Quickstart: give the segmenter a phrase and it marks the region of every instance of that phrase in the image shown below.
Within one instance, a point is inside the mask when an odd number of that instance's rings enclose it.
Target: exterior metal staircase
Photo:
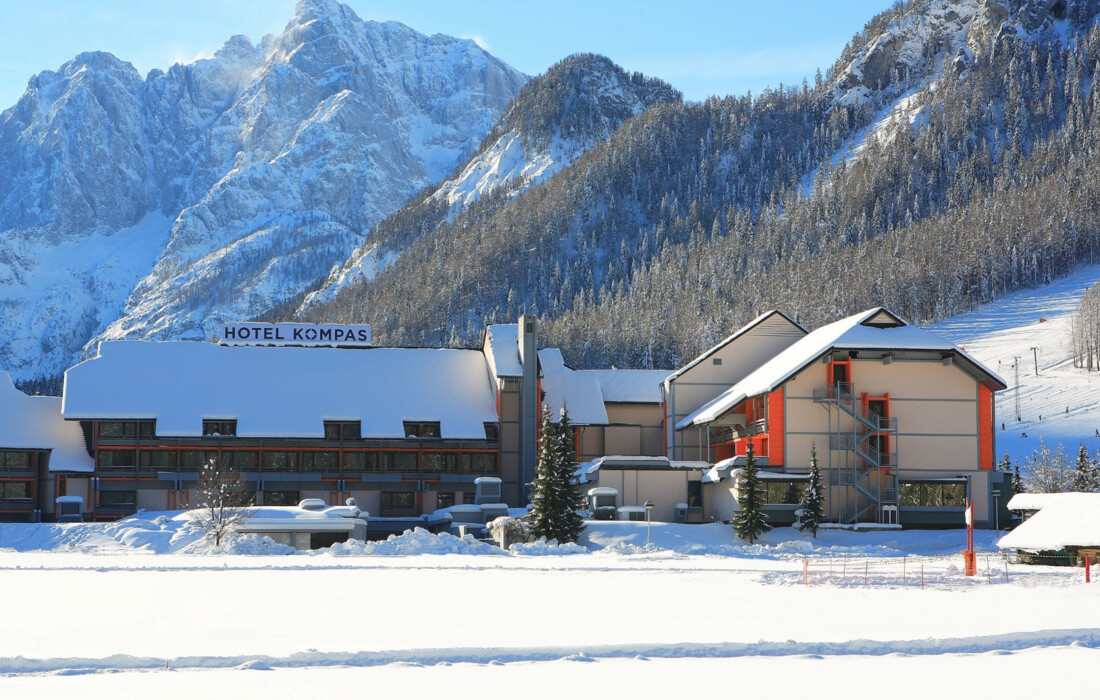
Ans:
[[[850,524],[867,520],[867,515],[872,513],[874,522],[883,522],[884,506],[898,506],[897,452],[881,450],[880,445],[896,446],[897,418],[882,417],[867,407],[856,395],[850,382],[837,382],[833,385],[814,389],[813,402],[839,408],[838,412],[851,418],[850,426],[842,425],[845,421],[830,419],[830,450],[849,453],[851,459],[845,460],[848,465],[830,469],[830,483],[842,486],[851,486],[853,493],[852,502],[841,509],[841,521]]]

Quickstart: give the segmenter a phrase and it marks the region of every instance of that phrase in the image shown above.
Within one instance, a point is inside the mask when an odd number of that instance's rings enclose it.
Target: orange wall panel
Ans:
[[[770,466],[784,465],[785,430],[784,419],[784,388],[780,387],[768,395],[768,430],[769,462]]]
[[[983,470],[992,470],[994,466],[993,403],[992,391],[984,385],[978,384],[978,408],[979,414],[978,418],[979,434],[979,467]]]

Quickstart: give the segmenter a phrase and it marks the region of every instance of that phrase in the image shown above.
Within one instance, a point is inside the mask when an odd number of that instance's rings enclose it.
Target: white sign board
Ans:
[[[358,347],[371,347],[371,325],[272,323],[254,323],[236,322],[222,324],[220,344],[233,346],[250,345],[285,346]]]

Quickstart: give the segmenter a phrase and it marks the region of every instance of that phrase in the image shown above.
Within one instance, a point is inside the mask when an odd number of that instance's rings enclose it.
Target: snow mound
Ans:
[[[360,556],[364,555],[387,556],[409,556],[427,554],[443,555],[450,554],[500,555],[503,551],[494,546],[477,540],[470,535],[460,538],[448,533],[434,534],[421,528],[417,528],[399,535],[390,535],[388,539],[382,542],[365,542],[354,540],[336,544],[325,550],[318,550],[319,554],[327,553],[336,556]]]
[[[280,544],[268,537],[255,534],[230,534],[224,538],[220,546],[215,546],[210,539],[204,537],[181,549],[181,553],[196,555],[286,555],[297,554],[298,550],[291,546]]]
[[[577,543],[559,543],[555,540],[547,541],[545,536],[534,542],[513,544],[509,548],[509,552],[514,555],[533,556],[587,554],[589,549]]]

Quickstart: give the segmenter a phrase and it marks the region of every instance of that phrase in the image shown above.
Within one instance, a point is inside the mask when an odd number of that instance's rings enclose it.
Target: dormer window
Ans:
[[[330,440],[357,440],[361,439],[361,421],[324,421],[324,427],[325,439]]]
[[[203,436],[222,437],[228,437],[236,436],[237,432],[237,420],[203,420]]]
[[[499,424],[495,422],[485,422],[484,425],[486,440],[495,442],[499,440]]]
[[[440,426],[440,422],[404,421],[404,431],[407,439],[424,438],[441,438]]]

